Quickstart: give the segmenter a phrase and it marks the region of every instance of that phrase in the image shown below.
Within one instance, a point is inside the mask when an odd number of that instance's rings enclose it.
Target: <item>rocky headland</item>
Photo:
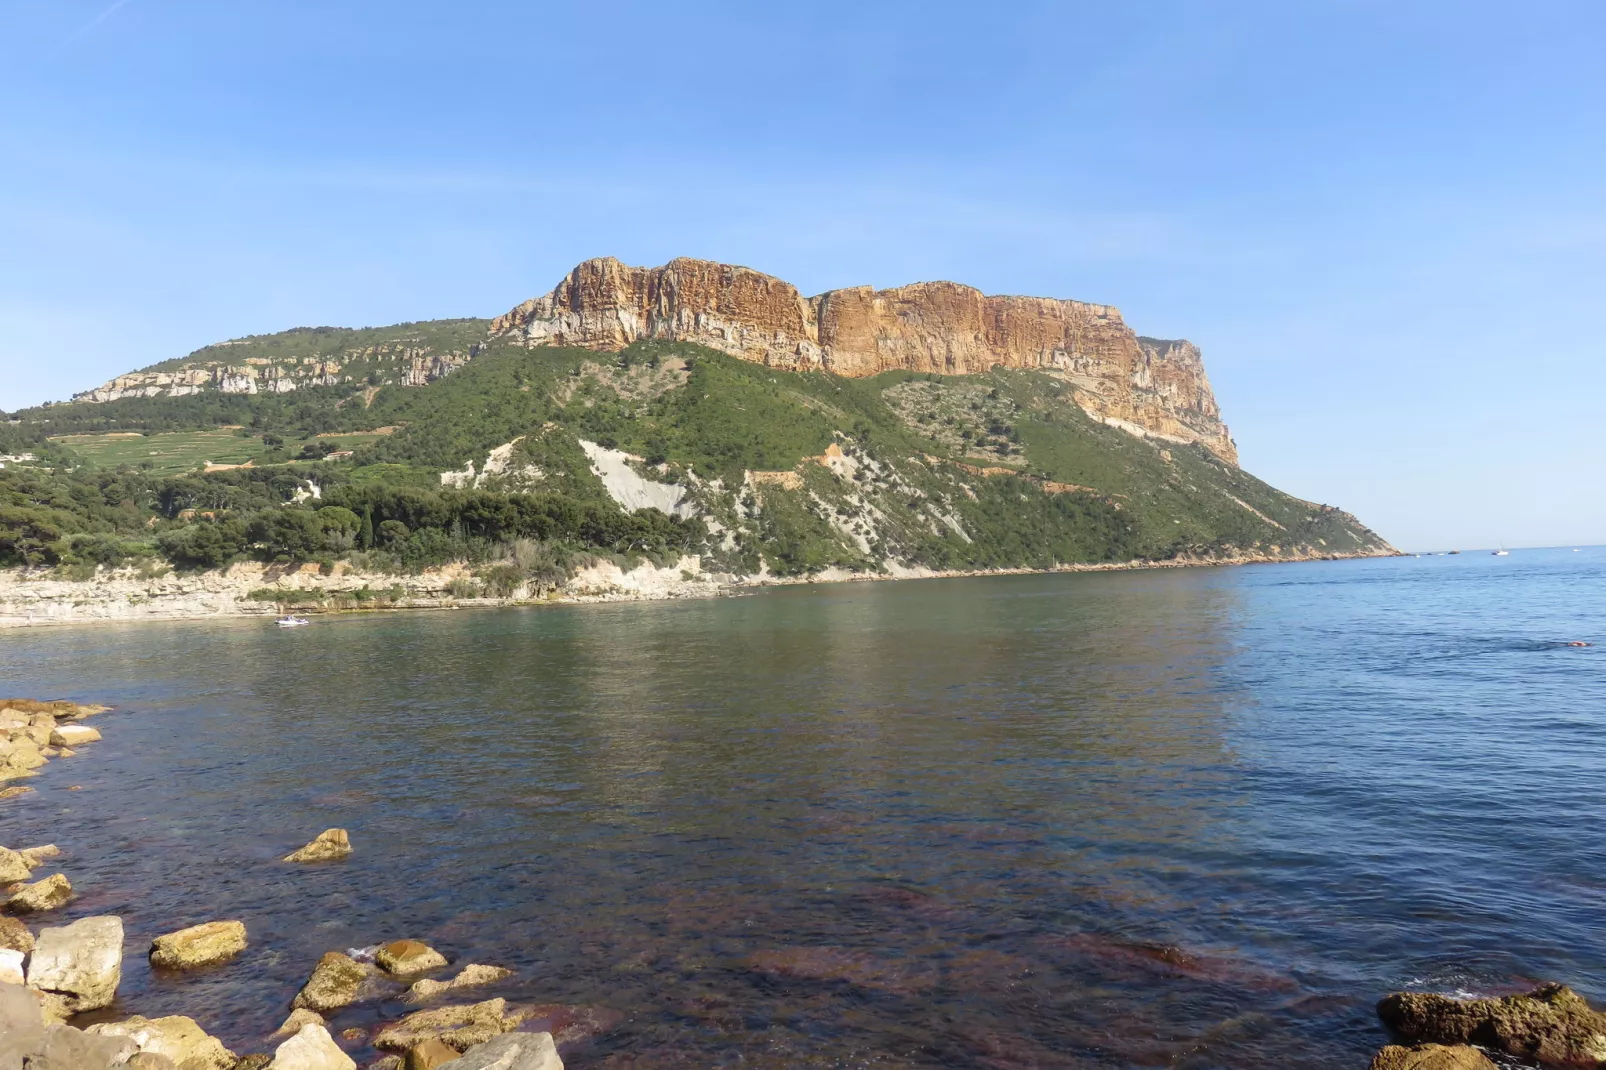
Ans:
[[[680,257],[658,268],[629,267],[610,257],[581,263],[549,293],[526,302],[491,322],[492,336],[513,336],[530,345],[564,345],[613,351],[643,339],[693,342],[741,358],[792,371],[822,370],[854,379],[899,370],[946,375],[976,374],[997,367],[1054,371],[1076,386],[1076,401],[1091,415],[1136,434],[1201,444],[1233,464],[1237,450],[1223,421],[1197,348],[1189,342],[1139,338],[1113,306],[1052,298],[987,295],[972,287],[945,281],[913,284],[880,291],[864,285],[806,297],[784,280],[744,267]]]

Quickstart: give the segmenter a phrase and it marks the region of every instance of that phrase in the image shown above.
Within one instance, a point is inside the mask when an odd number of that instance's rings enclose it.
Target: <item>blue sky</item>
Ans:
[[[0,0],[0,409],[51,400],[211,341],[305,324],[363,325],[505,311],[592,255],[654,265],[680,254],[747,264],[797,283],[804,291],[949,277],[984,289],[1115,303],[1139,332],[1198,342],[1248,470],[1295,494],[1349,508],[1404,548],[1606,542],[1606,485],[1599,442],[1606,373],[1599,311],[1606,291],[1606,7],[1596,2],[1017,3],[557,4],[325,0]]]

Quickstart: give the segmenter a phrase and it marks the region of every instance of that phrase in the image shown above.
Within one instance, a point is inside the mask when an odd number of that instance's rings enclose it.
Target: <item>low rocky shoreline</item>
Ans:
[[[236,1053],[202,1025],[216,1015],[203,1006],[186,1015],[98,1020],[116,1001],[128,942],[121,917],[100,914],[57,925],[33,925],[69,904],[77,894],[57,859],[71,860],[53,844],[15,850],[0,846],[0,885],[5,895],[0,921],[0,1070],[357,1070],[352,1053],[370,1053],[364,1070],[562,1070],[564,1049],[615,1028],[623,1017],[598,1008],[512,1002],[495,992],[514,972],[492,963],[456,962],[420,940],[400,939],[371,947],[328,950],[313,966],[298,991],[286,991],[287,1015],[275,1033],[260,1039],[260,1050]],[[1379,1020],[1397,1042],[1377,1051],[1369,1070],[1493,1070],[1497,1067],[1606,1068],[1606,1017],[1565,985],[1552,983],[1525,994],[1465,1000],[1426,992],[1393,992],[1377,1005]],[[89,722],[106,707],[11,699],[0,701],[0,801],[29,792],[26,782],[55,760],[77,758],[101,738]],[[168,973],[223,968],[251,944],[252,935],[238,919],[217,919],[158,935],[146,951],[153,967]],[[330,828],[269,866],[336,866],[358,849],[344,829]],[[343,1012],[382,1001],[411,1003],[419,1008],[362,1028],[338,1023]]]
[[[644,560],[628,571],[608,560],[580,569],[562,587],[537,595],[524,590],[507,597],[478,597],[463,593],[473,574],[466,565],[450,565],[413,575],[372,574],[350,569],[342,562],[326,575],[316,566],[275,566],[246,561],[220,571],[144,576],[132,571],[106,572],[89,581],[60,580],[47,570],[0,569],[0,629],[66,624],[274,617],[292,607],[296,613],[367,612],[418,609],[457,609],[718,597],[750,592],[764,587],[824,583],[1142,570],[1339,560],[1399,554],[1289,555],[1253,554],[1094,564],[1070,564],[1048,569],[939,570],[896,567],[885,573],[860,573],[834,569],[805,577],[743,576],[707,571],[695,554],[661,567]],[[263,596],[264,591],[283,591],[282,601]]]

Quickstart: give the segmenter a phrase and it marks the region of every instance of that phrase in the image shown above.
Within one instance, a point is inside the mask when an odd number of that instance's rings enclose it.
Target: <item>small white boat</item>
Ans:
[[[1492,551],[1492,556],[1509,556],[1509,551],[1504,549],[1497,549],[1496,551]]]
[[[304,626],[310,623],[307,619],[291,615],[276,619],[275,623],[282,628]]]

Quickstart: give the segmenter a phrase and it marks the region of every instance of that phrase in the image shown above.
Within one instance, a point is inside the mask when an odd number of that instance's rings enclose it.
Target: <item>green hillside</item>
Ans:
[[[1387,552],[1383,542],[1344,512],[1288,497],[1199,447],[1139,439],[1093,420],[1072,400],[1070,385],[1050,373],[997,370],[985,376],[946,377],[891,373],[867,380],[780,371],[682,343],[640,343],[617,353],[477,344],[473,360],[425,387],[352,382],[273,395],[200,395],[52,406],[16,414],[10,437],[45,444],[50,457],[0,470],[0,562],[92,571],[95,562],[209,568],[239,557],[331,563],[343,557],[376,569],[407,570],[456,559],[472,562],[489,589],[515,587],[520,576],[556,577],[585,555],[649,556],[663,563],[696,552],[717,572],[804,575],[823,570],[1046,568],[1061,564],[1261,555],[1286,556]],[[352,335],[312,331],[249,341],[263,351],[352,355]],[[252,466],[204,473],[185,464],[226,459]],[[664,506],[632,509],[643,496]]]

